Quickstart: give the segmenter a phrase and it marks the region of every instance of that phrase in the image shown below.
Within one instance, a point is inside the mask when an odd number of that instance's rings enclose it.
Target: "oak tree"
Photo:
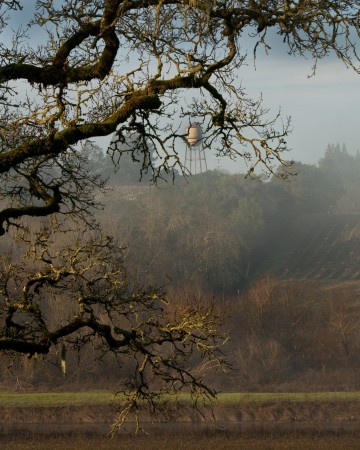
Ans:
[[[26,249],[26,255],[20,259],[10,253],[0,256],[0,352],[25,354],[28,358],[60,354],[64,377],[66,373],[66,352],[79,353],[89,345],[93,346],[96,360],[110,354],[120,367],[126,366],[127,376],[119,376],[118,387],[120,392],[117,424],[121,424],[133,413],[137,419],[141,405],[148,405],[166,415],[164,394],[174,395],[185,389],[195,400],[199,396],[214,397],[215,392],[206,382],[206,372],[224,368],[226,364],[221,350],[227,339],[227,334],[222,328],[223,312],[214,304],[206,305],[194,300],[174,302],[161,288],[134,285],[128,276],[124,264],[123,249],[111,238],[96,231],[87,233],[87,240],[82,233],[67,233],[67,239],[62,233],[60,241],[54,230],[54,225],[40,227],[30,238],[27,232],[17,236],[20,242]]]
[[[259,100],[250,99],[238,79],[248,50],[243,45],[244,35],[250,36],[255,57],[259,45],[269,51],[269,41],[279,35],[288,53],[313,58],[315,69],[318,60],[332,53],[349,66],[359,71],[357,50],[360,6],[358,1],[272,0],[26,0],[0,0],[0,24],[2,36],[0,44],[0,236],[12,227],[25,227],[25,218],[29,216],[35,225],[35,218],[63,214],[68,220],[58,219],[64,229],[77,217],[92,225],[92,210],[98,204],[94,189],[103,187],[103,181],[88,169],[82,146],[87,140],[116,134],[118,143],[109,150],[116,164],[126,135],[135,135],[134,152],[139,152],[155,179],[165,172],[182,167],[177,148],[184,138],[183,126],[195,117],[204,126],[204,144],[220,155],[241,156],[248,162],[251,174],[259,164],[272,173],[277,163],[284,163],[289,122],[282,123],[278,113],[271,119]],[[151,402],[153,392],[148,381],[147,371],[152,371],[162,383],[185,386],[211,393],[187,367],[186,360],[196,349],[215,360],[221,338],[216,326],[218,316],[209,310],[201,311],[186,309],[169,319],[160,306],[164,301],[156,291],[128,289],[121,272],[122,263],[111,242],[98,237],[90,243],[73,243],[59,252],[50,248],[51,233],[40,227],[39,234],[30,227],[18,249],[24,248],[33,264],[23,269],[18,259],[3,262],[0,293],[1,319],[0,349],[31,353],[45,353],[62,341],[97,337],[106,348],[120,355],[124,350],[136,356],[137,365],[129,406],[136,405],[138,398],[146,395]],[[44,304],[54,297],[69,302],[69,315],[50,327]],[[32,12],[28,22],[16,30],[14,22],[25,5]],[[149,152],[157,153],[157,164],[153,164]]]

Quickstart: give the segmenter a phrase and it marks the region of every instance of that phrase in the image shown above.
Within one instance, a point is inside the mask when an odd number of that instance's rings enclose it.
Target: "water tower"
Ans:
[[[202,130],[200,124],[196,122],[192,122],[187,129],[185,138],[186,144],[185,163],[185,167],[189,170],[190,174],[194,174],[201,173],[207,170],[207,165],[203,143],[203,139]]]

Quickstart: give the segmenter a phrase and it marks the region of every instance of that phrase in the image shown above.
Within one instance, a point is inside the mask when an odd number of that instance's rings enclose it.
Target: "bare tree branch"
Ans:
[[[318,60],[334,52],[344,63],[358,71],[359,6],[357,1],[250,1],[227,0],[223,1],[168,0],[135,1],[103,0],[74,2],[66,0],[58,7],[50,2],[38,0],[27,33],[15,33],[13,42],[4,42],[0,47],[0,133],[1,139],[0,172],[6,181],[13,168],[24,174],[33,161],[48,155],[55,160],[86,139],[110,135],[117,130],[119,137],[125,132],[140,132],[158,153],[160,165],[152,168],[154,180],[163,172],[183,168],[176,149],[185,134],[180,132],[183,122],[195,116],[202,121],[206,132],[204,144],[218,154],[246,158],[251,174],[258,165],[273,173],[277,165],[285,162],[286,138],[290,130],[287,120],[282,124],[279,115],[271,118],[258,100],[251,100],[239,84],[238,75],[244,62],[243,33],[251,33],[255,55],[258,44],[269,48],[267,31],[271,28],[283,39],[284,47],[289,53],[313,58],[314,71]],[[22,5],[16,1],[8,1],[1,4],[3,27]],[[15,200],[7,203],[3,218],[17,220],[23,215]],[[13,102],[10,97],[20,81],[29,95],[21,102]],[[48,36],[37,49],[30,39],[39,30]],[[29,214],[38,215],[40,205],[26,204]],[[42,213],[48,207],[44,198]],[[64,190],[59,187],[64,200]]]

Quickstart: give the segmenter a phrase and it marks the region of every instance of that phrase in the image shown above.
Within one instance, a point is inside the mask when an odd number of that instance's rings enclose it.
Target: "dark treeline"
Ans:
[[[150,186],[146,179],[146,169],[140,182],[139,169],[144,168],[141,162],[132,161],[131,155],[123,159],[116,174],[109,170],[109,160],[95,148],[88,151],[91,169],[105,174],[109,179],[109,189],[100,197],[106,208],[98,214],[108,233],[115,236],[125,248],[125,263],[130,275],[138,285],[163,285],[176,302],[196,301],[217,304],[225,313],[225,329],[229,330],[230,340],[225,349],[231,369],[213,382],[217,388],[223,390],[343,390],[360,388],[360,368],[358,358],[360,347],[360,314],[357,277],[346,280],[334,279],[330,282],[318,277],[307,279],[305,268],[297,277],[279,276],[279,262],[291,245],[302,247],[308,228],[305,223],[332,222],[334,217],[360,214],[360,155],[353,156],[338,145],[330,145],[316,167],[295,162],[293,175],[287,182],[276,176],[263,180],[251,180],[238,173],[233,175],[212,171],[185,179],[179,177],[174,181],[160,181],[158,186]],[[59,367],[60,354],[52,354],[47,360],[19,358],[13,360],[5,355],[1,383],[9,384],[16,378],[20,386],[72,386],[76,388],[114,387],[119,377],[126,378],[131,361],[113,361],[108,354],[94,364],[92,347],[87,346],[78,353],[68,353],[68,375],[64,378]],[[360,225],[353,221],[352,228],[345,231],[357,240],[360,235]],[[326,241],[327,249],[317,248],[317,252],[327,252],[330,242]],[[354,241],[348,237],[342,241],[352,245]],[[316,262],[321,261],[321,255],[316,255]],[[48,315],[58,315],[56,309]]]

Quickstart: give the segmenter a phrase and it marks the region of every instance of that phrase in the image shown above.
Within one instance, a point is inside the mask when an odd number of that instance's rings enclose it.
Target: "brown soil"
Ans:
[[[293,422],[322,423],[360,423],[360,401],[338,402],[280,402],[258,403],[246,403],[234,406],[215,406],[211,411],[209,407],[204,410],[204,418],[200,413],[189,407],[180,407],[173,412],[176,422],[195,423],[209,421],[213,415],[218,423],[289,423]],[[0,421],[1,425],[14,424],[37,423],[41,424],[50,423],[76,423],[80,424],[103,423],[113,423],[115,418],[115,406],[96,406],[66,407],[26,407],[0,408]],[[144,413],[143,422],[154,422],[154,416]]]
[[[235,434],[226,435],[222,434],[203,434],[175,436],[171,435],[151,436],[143,434],[135,435],[125,435],[110,439],[106,437],[86,437],[48,438],[40,437],[28,439],[7,439],[1,442],[1,450],[8,450],[95,450],[137,450],[141,449],[152,450],[241,450],[347,450],[358,450],[360,446],[360,439],[353,436],[296,436],[292,435],[282,436],[271,436],[248,437]]]

